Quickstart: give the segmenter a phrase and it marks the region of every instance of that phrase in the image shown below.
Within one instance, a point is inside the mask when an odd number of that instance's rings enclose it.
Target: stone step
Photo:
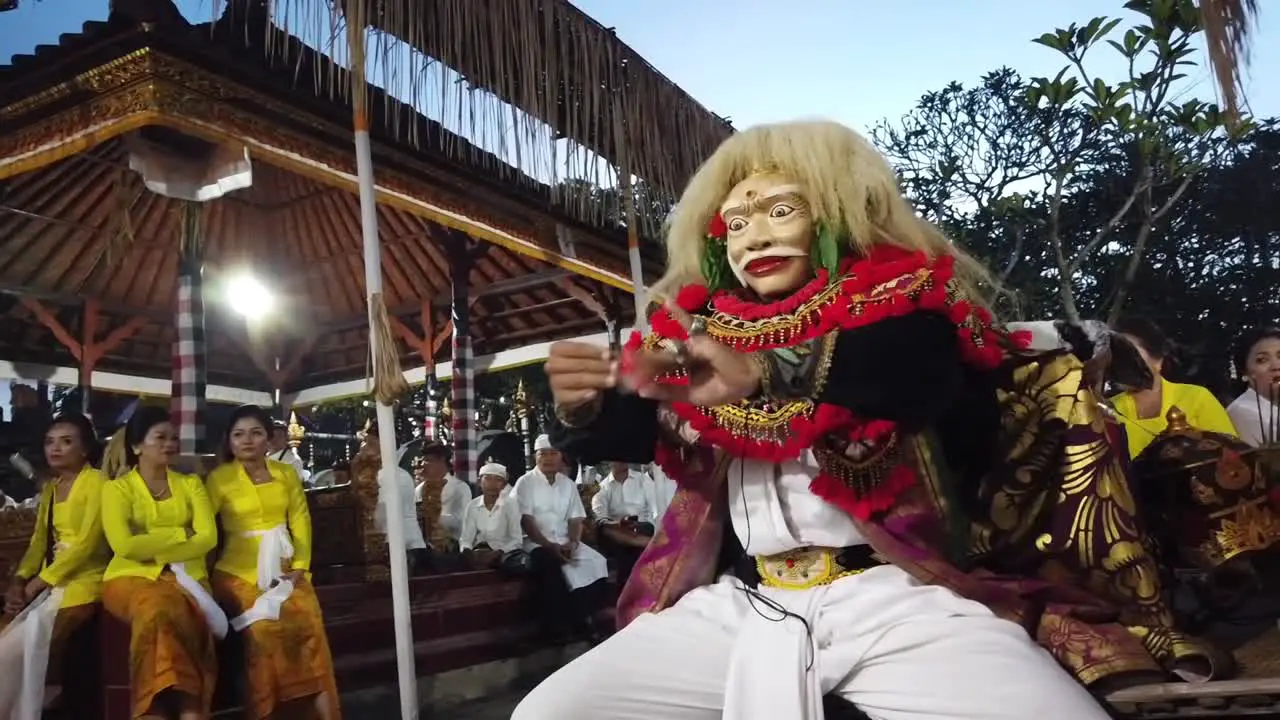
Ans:
[[[507,720],[519,700],[534,686],[557,669],[587,650],[585,642],[568,646],[540,650],[515,658],[510,658],[443,672],[418,679],[418,694],[421,718],[445,720]],[[392,718],[400,716],[397,686],[384,683],[355,692],[344,692],[342,698],[343,717],[352,720]]]

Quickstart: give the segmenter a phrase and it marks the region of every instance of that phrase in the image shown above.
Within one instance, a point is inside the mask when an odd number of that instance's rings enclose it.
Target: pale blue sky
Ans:
[[[577,5],[616,33],[661,71],[712,110],[731,118],[738,127],[801,116],[823,116],[866,130],[878,120],[907,112],[920,95],[954,80],[970,85],[986,72],[1005,64],[1027,75],[1053,75],[1063,64],[1055,52],[1029,42],[1041,33],[1100,15],[1122,15],[1123,0],[964,0],[792,0],[784,5],[774,0],[577,0]],[[0,15],[0,62],[39,43],[54,43],[61,33],[78,31],[82,22],[107,16],[108,0],[24,0],[20,10]],[[1262,15],[1249,81],[1249,98],[1256,115],[1280,116],[1280,77],[1267,68],[1280,68],[1280,15]],[[1109,78],[1122,69],[1110,48],[1100,47],[1092,72]],[[212,17],[212,0],[178,0],[190,20],[201,21]],[[1193,71],[1186,94],[1213,99],[1207,70]],[[0,383],[0,407],[7,406],[7,383]]]
[[[1062,65],[1056,53],[1028,41],[1044,32],[1098,15],[1122,15],[1123,0],[892,0],[792,0],[785,4],[770,0],[577,0],[575,4],[610,28],[661,71],[717,113],[731,117],[738,126],[801,116],[823,116],[865,129],[883,117],[901,115],[923,93],[955,80],[970,84],[987,71],[1006,64],[1028,75],[1053,75]],[[23,0],[20,10],[0,15],[0,59],[56,40],[60,33],[77,31],[84,20],[106,18],[108,0]],[[1280,15],[1262,15],[1250,79],[1250,100],[1257,115],[1280,115],[1280,77],[1263,69],[1280,67]],[[178,4],[193,21],[211,17],[212,0],[179,0]],[[1207,70],[1192,74],[1202,86],[1191,91],[1212,99]],[[1104,75],[1122,69],[1113,61],[1090,68]],[[1097,55],[1110,60],[1114,52],[1103,46]]]

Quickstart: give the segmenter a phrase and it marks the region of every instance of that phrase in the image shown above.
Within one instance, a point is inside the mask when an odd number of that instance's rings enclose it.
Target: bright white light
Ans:
[[[252,275],[246,273],[231,277],[226,284],[227,301],[233,310],[247,319],[256,320],[263,318],[274,308],[275,300],[269,290]]]

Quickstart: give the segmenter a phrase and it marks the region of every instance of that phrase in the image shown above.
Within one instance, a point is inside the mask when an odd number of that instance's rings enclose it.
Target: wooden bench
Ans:
[[[7,583],[27,549],[35,526],[36,511],[31,509],[0,511],[0,577]]]

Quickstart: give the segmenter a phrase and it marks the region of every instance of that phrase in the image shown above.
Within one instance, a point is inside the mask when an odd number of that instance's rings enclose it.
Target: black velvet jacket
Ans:
[[[904,432],[933,431],[940,442],[947,465],[961,485],[975,492],[959,492],[960,498],[976,499],[976,483],[994,459],[1000,419],[996,396],[996,371],[977,371],[964,362],[956,338],[956,327],[945,315],[930,311],[917,311],[838,333],[826,386],[817,400],[849,409],[862,418],[895,421]],[[644,464],[652,461],[659,436],[656,401],[611,391],[605,395],[599,415],[587,426],[572,429],[556,421],[551,430],[552,443],[581,463],[619,461]]]

